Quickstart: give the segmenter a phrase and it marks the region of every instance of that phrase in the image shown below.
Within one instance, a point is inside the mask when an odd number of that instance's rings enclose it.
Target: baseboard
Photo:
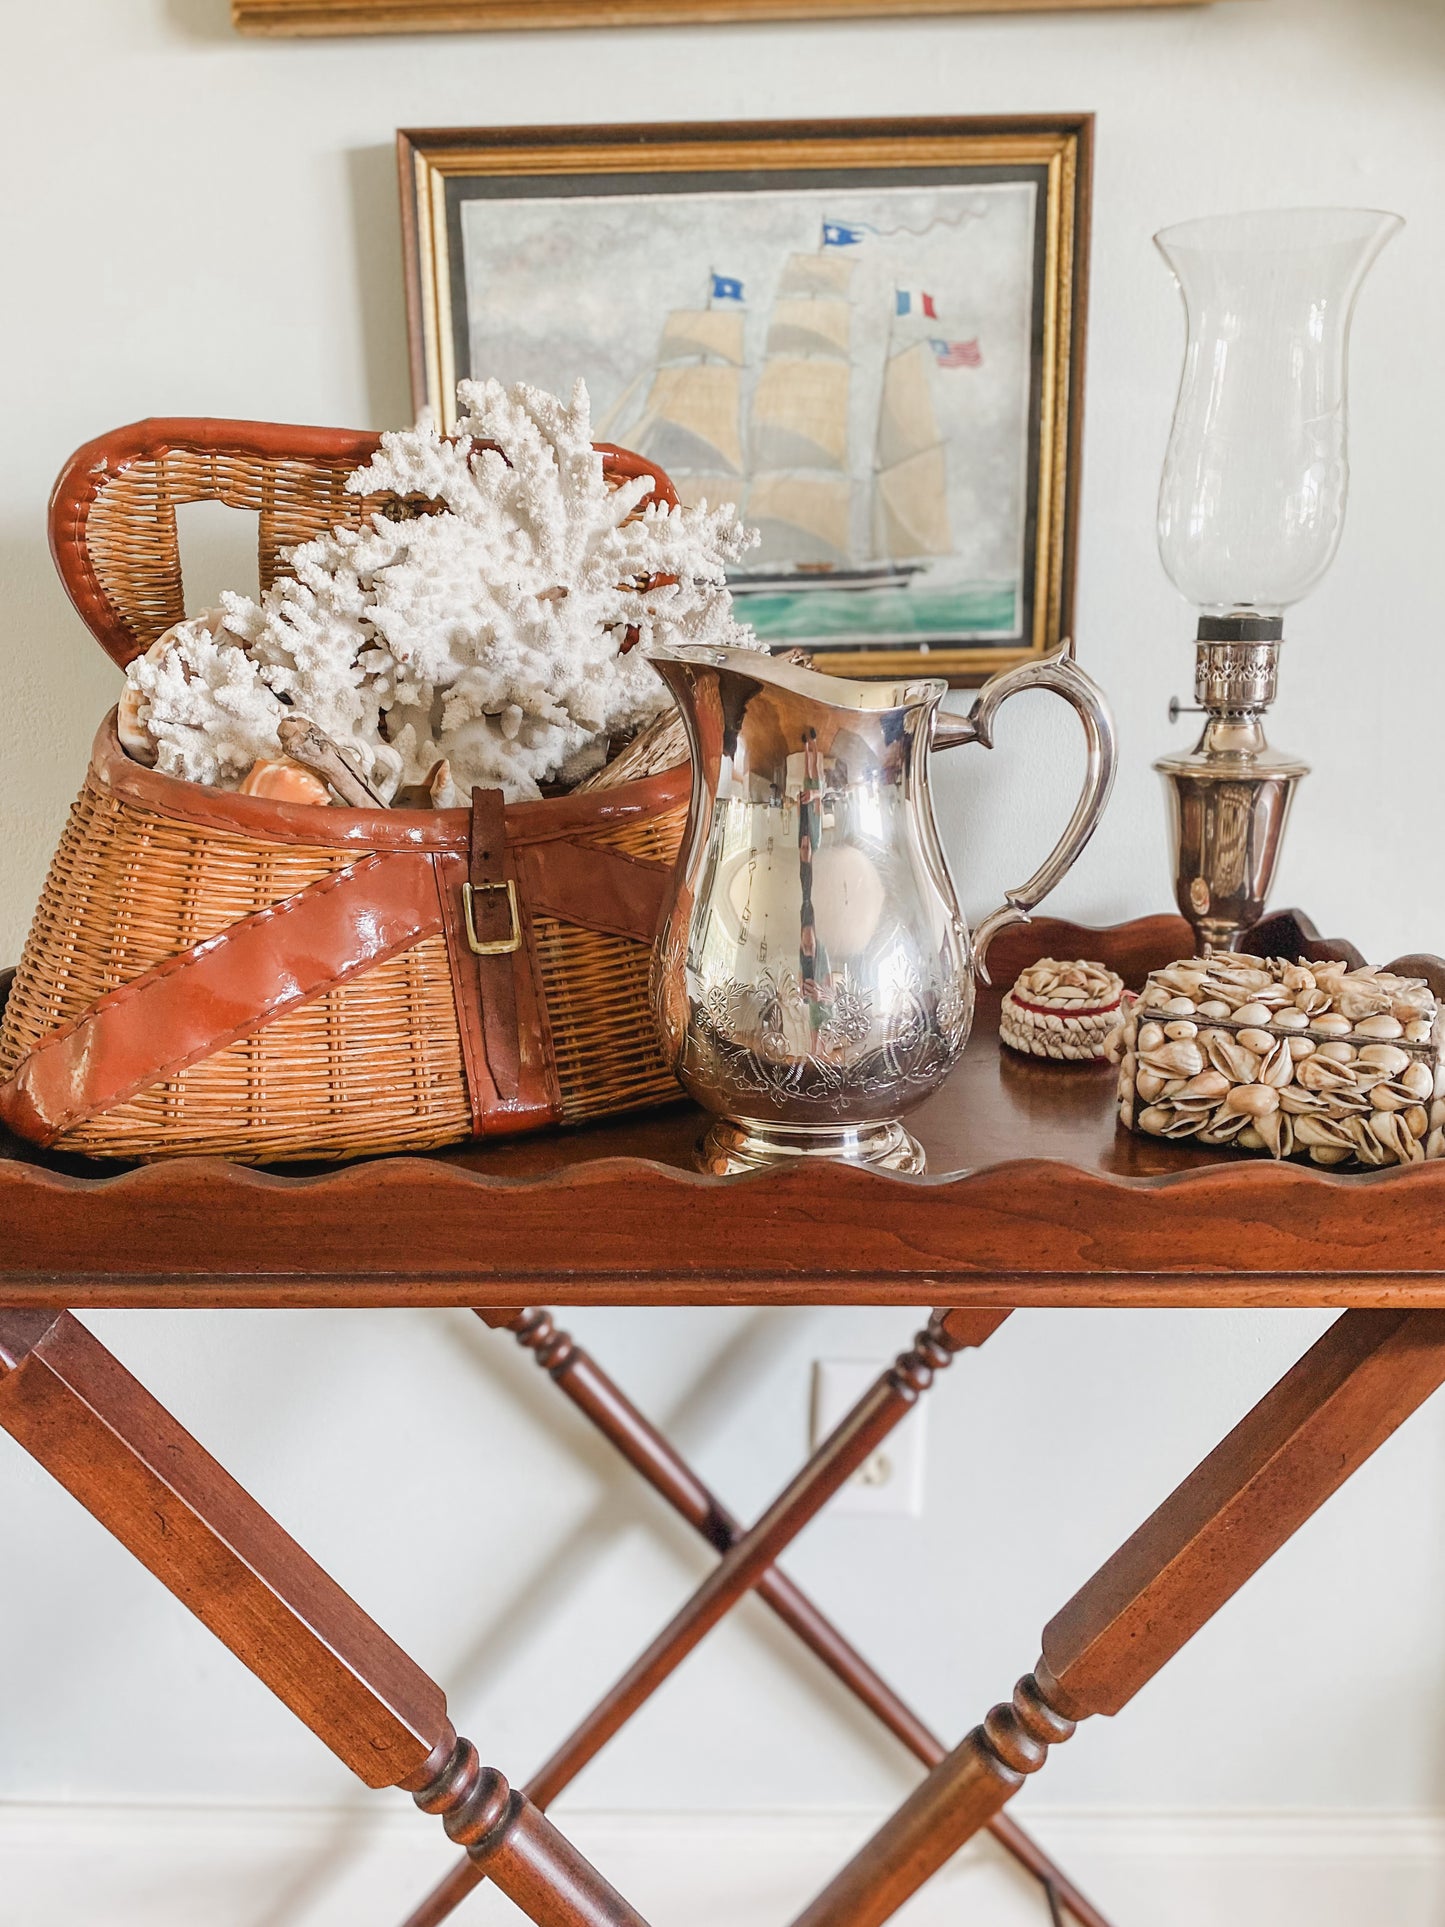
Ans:
[[[0,1927],[394,1927],[452,1859],[438,1829],[392,1795],[341,1810],[0,1803]],[[1118,1927],[1437,1927],[1445,1916],[1445,1815],[1388,1812],[1064,1810],[1029,1804],[1019,1814]],[[656,1814],[598,1812],[576,1807],[559,1814],[567,1831],[656,1927],[783,1927],[868,1831],[878,1816],[854,1812]],[[990,1842],[969,1849],[898,1917],[902,1927],[1048,1927],[1039,1892]],[[490,1891],[459,1917],[473,1927],[521,1919]]]

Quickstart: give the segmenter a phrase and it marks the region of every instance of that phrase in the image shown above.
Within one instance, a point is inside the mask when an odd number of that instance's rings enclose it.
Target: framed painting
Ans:
[[[771,647],[807,646],[824,666],[859,675],[928,671],[966,683],[1051,649],[1071,630],[1079,464],[1092,119],[1057,118],[402,132],[399,138],[414,396],[451,426],[457,379],[488,374],[567,392],[579,374],[589,384],[596,437],[635,449],[664,467],[685,501],[733,502],[762,539],[730,578],[742,615]]]
[[[1200,4],[1202,0],[232,0],[232,23],[242,32],[280,36],[438,31],[503,30],[835,18],[1096,10],[1126,7],[1152,9]]]

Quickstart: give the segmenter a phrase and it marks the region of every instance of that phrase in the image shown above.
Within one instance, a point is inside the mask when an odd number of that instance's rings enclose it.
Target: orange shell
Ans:
[[[324,781],[312,771],[288,759],[259,759],[252,766],[240,785],[240,793],[290,803],[328,805],[331,793]]]

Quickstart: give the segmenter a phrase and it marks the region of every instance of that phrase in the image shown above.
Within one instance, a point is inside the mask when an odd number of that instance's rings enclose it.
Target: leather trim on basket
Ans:
[[[219,833],[315,848],[354,848],[368,852],[394,850],[452,850],[466,856],[470,840],[470,810],[355,809],[292,804],[215,789],[164,774],[135,762],[118,743],[113,710],[102,722],[92,747],[92,778],[125,802]],[[506,805],[505,819],[508,842],[513,846],[593,835],[687,804],[691,790],[690,765],[685,761],[665,771],[613,789]]]
[[[373,855],[320,880],[160,964],[96,1001],[82,1016],[41,1040],[0,1090],[0,1116],[18,1135],[48,1145],[71,1127],[170,1077],[347,979],[441,931],[442,907],[433,860],[426,854]]]
[[[631,857],[603,846],[561,841],[523,846],[517,853],[524,901],[532,915],[543,915],[651,945],[654,938],[674,867],[672,863]]]

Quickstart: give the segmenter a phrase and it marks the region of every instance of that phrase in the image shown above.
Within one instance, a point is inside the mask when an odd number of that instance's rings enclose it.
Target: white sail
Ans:
[[[722,470],[737,476],[744,470],[740,431],[740,370],[727,365],[660,366],[655,374],[642,421],[633,438],[640,452],[658,461],[666,470]]]
[[[842,469],[847,465],[850,365],[844,361],[796,359],[778,355],[765,363],[758,380],[752,403],[752,444],[756,468],[767,470],[802,468]]]
[[[877,475],[875,501],[882,552],[894,559],[949,555],[953,549],[948,513],[946,452],[941,442],[882,469]]]
[[[844,251],[829,251],[814,255],[795,253],[789,256],[782,272],[777,291],[778,297],[821,295],[847,296],[853,272],[853,263]]]
[[[799,299],[779,299],[772,309],[767,340],[767,353],[835,354],[845,359],[849,356],[852,310],[849,302],[832,298]]]
[[[761,530],[762,544],[749,559],[751,565],[787,562],[843,562],[850,551],[851,485],[846,479],[779,474],[758,476],[749,491],[745,518]]]
[[[885,467],[905,460],[941,442],[941,435],[932,396],[933,354],[927,342],[919,342],[887,361],[877,440],[878,461]]]
[[[744,361],[744,314],[739,310],[702,309],[671,311],[664,325],[659,356],[661,362],[704,355],[712,355],[740,368]]]

